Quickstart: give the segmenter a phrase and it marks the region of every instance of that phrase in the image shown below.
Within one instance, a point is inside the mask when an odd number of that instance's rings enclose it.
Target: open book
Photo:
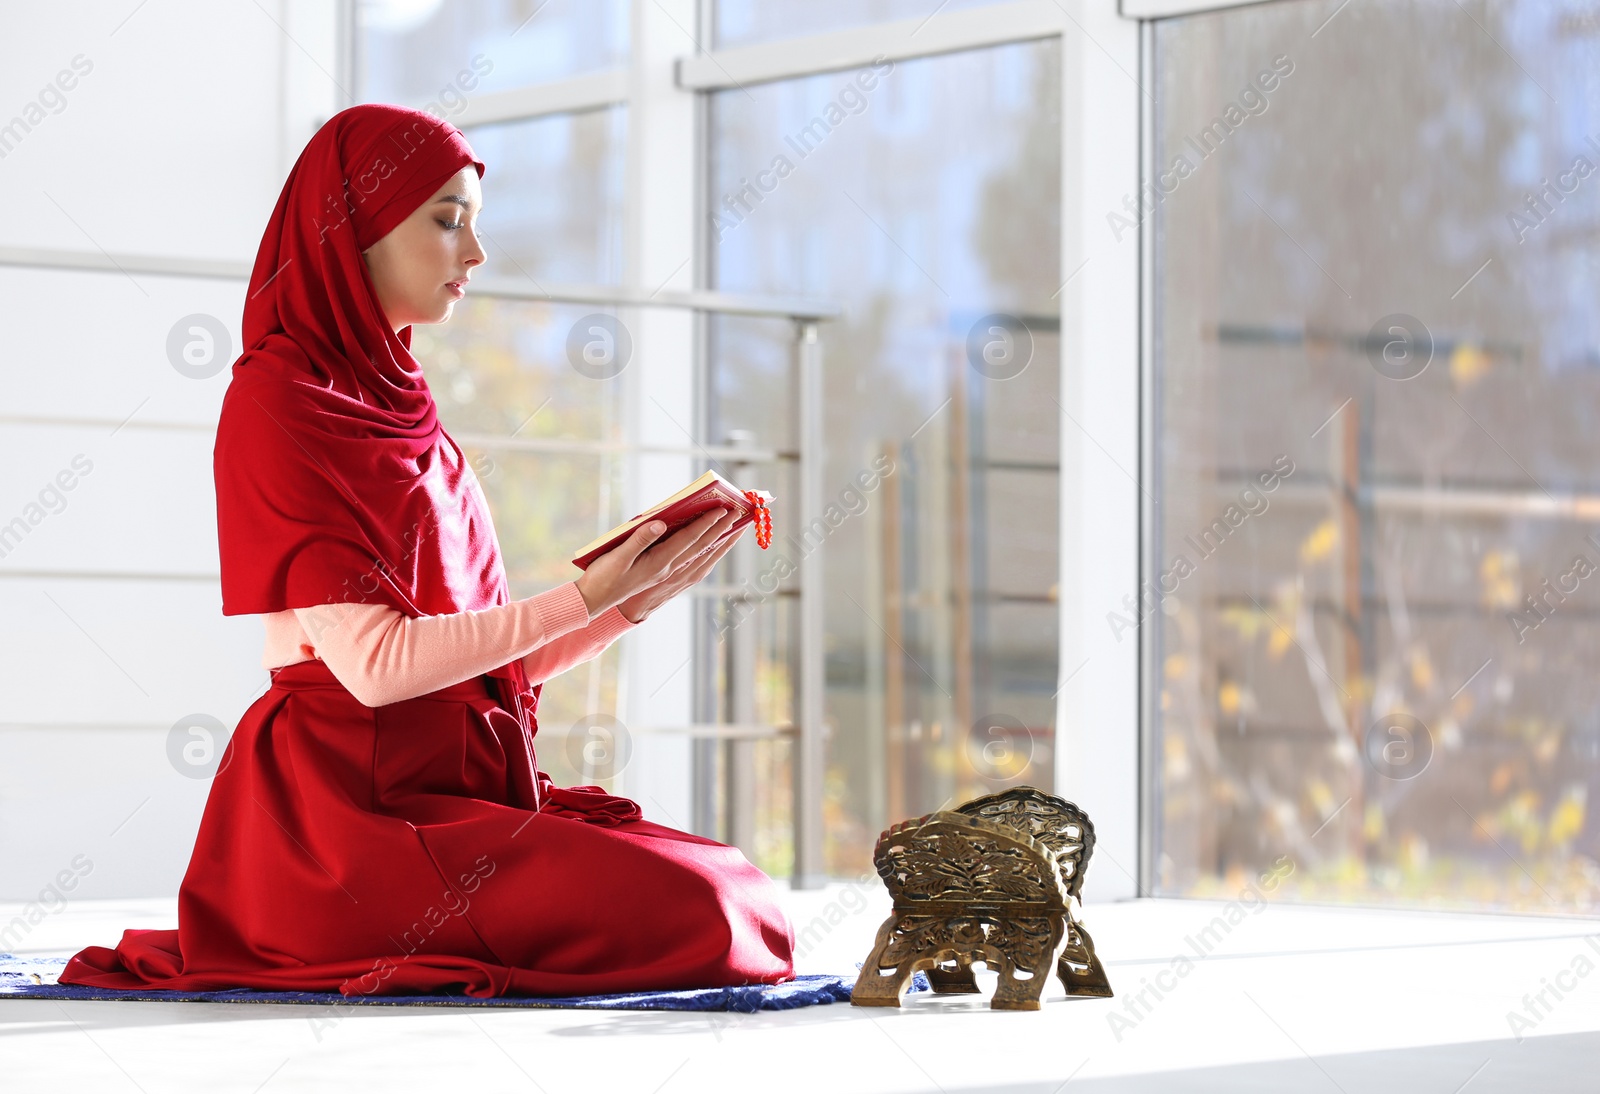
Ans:
[[[608,531],[584,547],[571,561],[584,570],[595,558],[617,546],[640,525],[658,517],[668,525],[657,542],[690,523],[703,512],[719,507],[726,507],[736,512],[735,520],[723,535],[732,534],[753,520],[757,522],[758,543],[764,550],[770,543],[770,516],[767,507],[774,495],[761,490],[743,491],[714,470],[707,470],[704,474],[665,500]]]

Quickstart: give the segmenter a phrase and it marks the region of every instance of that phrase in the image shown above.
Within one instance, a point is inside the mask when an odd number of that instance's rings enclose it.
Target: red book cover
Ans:
[[[666,522],[667,527],[657,542],[690,523],[701,514],[713,508],[724,507],[731,509],[738,515],[724,535],[732,534],[757,517],[758,507],[746,493],[714,470],[708,470],[693,482],[662,502],[620,524],[585,546],[571,561],[581,569],[586,569],[595,558],[618,545],[642,523],[658,518]],[[749,491],[759,498],[763,509],[773,498],[767,491]]]

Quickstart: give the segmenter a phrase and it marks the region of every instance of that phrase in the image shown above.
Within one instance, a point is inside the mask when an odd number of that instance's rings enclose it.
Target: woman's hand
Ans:
[[[721,542],[713,542],[696,554],[682,557],[672,573],[662,581],[622,602],[618,608],[626,618],[635,623],[641,622],[660,605],[701,580],[742,535],[744,528],[732,534],[722,534],[731,520],[718,522],[718,535],[722,536]]]
[[[665,540],[655,542],[665,525],[660,521],[646,522],[620,544],[595,559],[575,582],[589,610],[591,620],[611,607],[622,603],[702,561],[702,552],[714,545],[734,519],[734,511],[718,506],[706,512]],[[656,605],[642,606],[643,601],[635,601],[635,612],[647,613]],[[631,620],[638,623],[644,616],[628,615]]]

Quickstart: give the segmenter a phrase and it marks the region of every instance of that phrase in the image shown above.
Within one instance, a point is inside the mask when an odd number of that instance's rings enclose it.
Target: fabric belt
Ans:
[[[293,691],[329,689],[349,692],[320,657],[270,669],[271,687]],[[498,691],[488,675],[480,675],[413,698],[420,699],[451,700],[469,700],[487,697],[499,701]]]

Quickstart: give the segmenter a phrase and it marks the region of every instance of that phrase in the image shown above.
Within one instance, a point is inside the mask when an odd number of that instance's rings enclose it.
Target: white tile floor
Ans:
[[[1086,919],[1108,964],[1116,1000],[1067,1000],[1053,981],[1040,1012],[992,1012],[983,997],[915,995],[899,1010],[832,1005],[757,1015],[357,1008],[340,1017],[288,1006],[0,1000],[0,1091],[234,1091],[273,1094],[312,1090],[499,1091],[555,1094],[745,1090],[1064,1094],[1213,1091],[1323,1091],[1338,1094],[1600,1091],[1600,921],[1327,909],[1274,904],[1236,913],[1237,925],[1200,935],[1227,906],[1181,900],[1090,906]],[[887,908],[887,894],[874,882],[784,894],[801,939],[800,971],[854,972]],[[86,944],[113,944],[123,927],[175,925],[172,901],[79,902],[41,922],[16,950],[65,955]],[[1191,957],[1180,978],[1174,960],[1181,953]],[[0,923],[17,909],[0,905]],[[1513,1012],[1528,1023],[1514,1031]]]

